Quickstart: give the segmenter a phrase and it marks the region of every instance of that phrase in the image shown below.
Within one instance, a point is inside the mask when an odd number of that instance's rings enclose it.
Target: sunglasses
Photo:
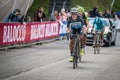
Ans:
[[[77,13],[70,13],[73,15],[77,15]]]

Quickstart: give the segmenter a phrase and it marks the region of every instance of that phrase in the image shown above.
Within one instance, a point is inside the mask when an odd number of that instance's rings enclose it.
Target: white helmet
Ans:
[[[72,8],[71,9],[71,13],[78,13],[78,9],[74,7]]]

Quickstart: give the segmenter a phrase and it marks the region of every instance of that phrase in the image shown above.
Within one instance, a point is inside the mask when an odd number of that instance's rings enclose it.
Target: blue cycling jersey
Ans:
[[[103,24],[102,20],[99,18],[95,18],[94,22],[93,23],[94,28],[95,26],[95,31],[99,31],[97,30],[102,31],[104,27]]]

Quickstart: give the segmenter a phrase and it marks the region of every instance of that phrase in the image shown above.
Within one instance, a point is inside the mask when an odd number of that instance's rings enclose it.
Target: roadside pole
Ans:
[[[12,8],[12,13],[14,11],[16,3],[16,0],[15,0]]]
[[[110,13],[112,12],[113,7],[115,0],[113,0],[111,4]]]

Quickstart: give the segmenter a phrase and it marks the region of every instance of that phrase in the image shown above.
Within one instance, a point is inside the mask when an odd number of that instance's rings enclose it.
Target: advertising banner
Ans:
[[[33,22],[31,23],[26,24],[14,23],[0,23],[0,45],[15,44],[30,42],[36,41],[43,40],[51,38],[58,37],[59,35],[59,30],[60,26],[58,22],[35,22],[37,23]]]

